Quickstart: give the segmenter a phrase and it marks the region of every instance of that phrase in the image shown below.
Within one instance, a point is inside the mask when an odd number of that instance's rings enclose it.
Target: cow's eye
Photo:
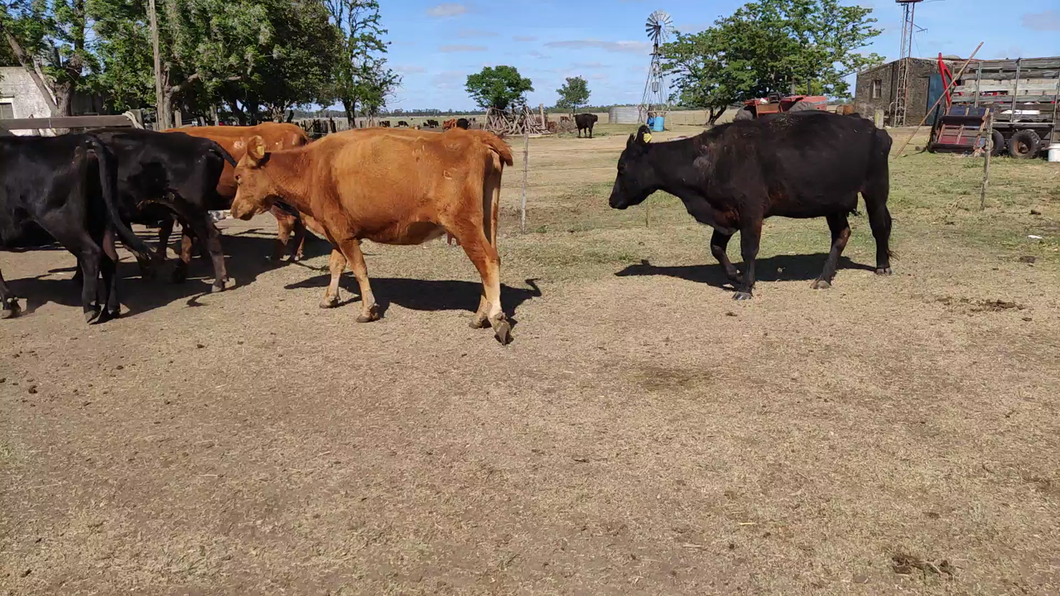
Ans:
[[[241,184],[241,176],[237,175],[235,177],[235,181],[237,184]]]

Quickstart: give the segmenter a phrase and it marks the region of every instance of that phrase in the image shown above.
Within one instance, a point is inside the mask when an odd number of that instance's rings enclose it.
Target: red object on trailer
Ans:
[[[938,55],[938,65],[946,100],[946,111],[952,106],[952,99],[950,93],[950,86],[953,80],[953,75],[944,60],[941,51]]]

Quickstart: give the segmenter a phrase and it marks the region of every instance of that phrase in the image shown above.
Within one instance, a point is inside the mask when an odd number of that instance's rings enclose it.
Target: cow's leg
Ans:
[[[220,242],[220,232],[212,222],[206,221],[197,221],[190,224],[191,230],[199,239],[209,253],[213,265],[215,277],[210,292],[219,292],[225,289],[228,278],[224,262],[224,257]],[[189,242],[187,249],[187,258],[190,262],[191,246]],[[184,252],[182,248],[182,261],[184,258]]]
[[[734,295],[734,299],[739,300],[751,299],[755,281],[755,262],[759,248],[762,224],[762,219],[758,217],[745,218],[746,223],[741,226],[741,250],[745,268],[742,285]]]
[[[340,247],[343,255],[347,261],[357,280],[361,296],[361,314],[355,320],[359,323],[366,323],[380,319],[378,308],[371,289],[363,254],[360,247],[360,241],[356,239],[351,239],[341,243]]]
[[[119,258],[116,251],[114,233],[113,229],[108,226],[104,233],[102,246],[103,254],[100,265],[103,281],[107,294],[104,304],[108,318],[116,318],[120,316],[120,303],[118,295],[117,284],[118,277],[116,271]]]
[[[156,273],[164,267],[167,255],[168,245],[173,229],[175,222],[173,217],[168,217],[161,222],[159,229],[158,244],[155,251],[151,256],[151,263],[138,260],[140,267],[142,277],[146,280],[154,280]]]
[[[293,230],[295,226],[296,218],[278,207],[273,206],[270,210],[277,222],[277,241],[273,255],[273,260],[277,262],[281,262],[284,256],[289,252],[289,244]]]
[[[192,256],[194,238],[186,223],[182,223],[182,231],[181,244],[177,262],[175,264],[171,278],[173,283],[183,283],[187,278],[187,274]]]
[[[811,285],[815,289],[829,289],[835,274],[839,259],[849,239],[851,232],[846,213],[827,215],[827,221],[831,231],[832,241],[831,249],[821,276]]]
[[[470,259],[478,270],[482,279],[486,303],[487,319],[494,330],[496,339],[505,345],[511,341],[510,326],[502,309],[499,276],[499,256],[495,248],[488,240],[481,226],[466,223],[451,231],[456,237]],[[472,327],[476,324],[479,316],[477,312],[472,321]]]
[[[296,262],[301,261],[304,257],[304,245],[307,234],[307,227],[300,216],[295,216],[291,239],[290,250],[289,256],[292,262]]]
[[[6,283],[0,271],[0,319],[5,319],[17,317],[21,311],[17,298]]]
[[[320,305],[321,308],[332,308],[338,305],[339,301],[339,282],[346,265],[346,259],[338,248],[333,248],[329,261],[329,268],[331,275],[331,281],[325,292],[324,298]]]
[[[862,193],[865,200],[870,224],[877,246],[877,260],[876,275],[888,275],[892,273],[890,261],[892,255],[889,245],[892,226],[892,219],[886,204],[889,192],[889,182],[885,172],[880,180],[873,181]]]
[[[711,239],[711,250],[712,254],[719,262],[723,268],[727,278],[735,284],[742,284],[742,277],[736,268],[729,259],[727,253],[727,245],[731,239],[731,235],[726,235],[715,229]]]
[[[589,134],[589,138],[592,139],[593,137],[593,127],[591,124],[588,130]]]

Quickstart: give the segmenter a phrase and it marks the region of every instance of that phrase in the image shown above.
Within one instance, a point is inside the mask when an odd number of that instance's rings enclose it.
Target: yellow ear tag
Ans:
[[[645,133],[642,138],[645,143],[650,143],[652,139],[652,135],[649,133]]]

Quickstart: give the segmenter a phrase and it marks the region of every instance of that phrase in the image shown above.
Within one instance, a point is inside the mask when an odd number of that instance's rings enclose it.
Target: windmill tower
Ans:
[[[650,66],[644,91],[639,109],[639,121],[646,124],[649,115],[665,115],[668,108],[668,91],[661,68],[660,44],[666,43],[673,31],[672,19],[665,11],[656,10],[648,18],[645,25],[646,33],[653,46]]]
[[[914,21],[916,4],[923,0],[895,0],[903,8],[903,23],[900,55],[899,60],[897,82],[891,108],[891,126],[904,126],[906,120],[912,52],[915,25]]]

